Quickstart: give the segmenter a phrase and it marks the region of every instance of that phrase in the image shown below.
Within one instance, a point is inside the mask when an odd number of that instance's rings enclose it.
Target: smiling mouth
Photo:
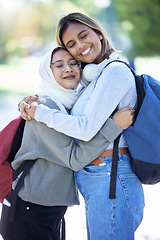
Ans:
[[[85,50],[85,51],[80,54],[83,55],[83,56],[88,54],[88,53],[91,49],[91,47],[89,47],[89,48]]]
[[[75,76],[73,75],[68,76],[64,77],[65,80],[71,80],[75,78]]]

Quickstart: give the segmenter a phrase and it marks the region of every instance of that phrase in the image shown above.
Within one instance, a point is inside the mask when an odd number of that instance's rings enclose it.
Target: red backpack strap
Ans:
[[[13,177],[13,173],[12,168],[10,164],[13,161],[14,157],[20,146],[21,142],[22,139],[18,139],[18,141],[14,141],[15,139],[16,133],[17,133],[19,128],[22,124],[23,123],[24,124],[25,120],[22,119],[21,116],[11,121],[0,133],[0,202],[3,202],[3,199],[6,198],[8,199],[11,193],[12,181]],[[19,144],[19,146],[15,148],[13,146],[13,142],[18,142]],[[19,132],[21,132],[21,135],[23,135],[23,131],[24,125],[23,127]]]
[[[13,120],[1,131],[0,132],[0,165],[4,163],[9,155],[12,144],[14,138],[21,121],[22,121],[22,119],[20,115],[19,117]]]

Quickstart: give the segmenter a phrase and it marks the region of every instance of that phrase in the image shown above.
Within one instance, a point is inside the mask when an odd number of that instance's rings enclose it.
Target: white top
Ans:
[[[72,115],[65,114],[58,110],[54,110],[40,104],[37,108],[35,115],[35,119],[38,121],[44,122],[47,126],[72,137],[86,141],[89,141],[98,132],[105,122],[116,108],[120,109],[126,106],[134,106],[136,102],[137,97],[134,77],[131,71],[125,64],[118,62],[114,62],[107,66],[103,71],[100,77],[96,80],[92,81],[88,87],[82,92],[79,98],[73,107],[71,113]],[[119,146],[122,147],[126,146],[125,142],[122,135]],[[108,149],[112,149],[112,146],[109,146]]]

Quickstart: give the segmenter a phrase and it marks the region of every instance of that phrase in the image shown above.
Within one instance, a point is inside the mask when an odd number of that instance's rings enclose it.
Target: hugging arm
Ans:
[[[130,112],[122,109],[113,116],[113,121],[110,117],[93,139],[88,142],[82,141],[80,140],[77,145],[72,138],[65,135],[53,129],[49,128],[44,124],[39,122],[33,121],[35,125],[32,132],[36,131],[36,134],[38,134],[37,140],[40,142],[40,148],[39,148],[41,154],[45,159],[45,155],[42,154],[48,154],[48,158],[55,163],[63,165],[72,169],[73,170],[77,171],[84,167],[100,155],[119,134],[122,133],[122,129],[114,122],[124,122],[121,118],[125,119],[126,113],[127,112],[127,119]],[[53,101],[48,99],[48,100],[44,99],[42,101],[44,105],[48,105],[51,108],[58,109],[57,105]],[[43,134],[39,134],[39,133],[43,132]],[[46,145],[46,139],[48,140]]]
[[[135,82],[134,77],[130,70],[125,66],[121,64],[116,65],[116,68],[113,63],[113,66],[109,66],[99,78],[95,86],[94,85],[95,83],[93,82],[89,85],[79,98],[73,108],[73,113],[75,110],[75,114],[71,115],[65,114],[58,110],[52,110],[41,104],[37,107],[35,114],[35,118],[37,121],[44,122],[48,127],[52,128],[69,136],[80,139],[85,141],[89,141],[96,134],[120,103],[123,102],[121,108],[131,104],[134,101],[130,98],[125,98],[130,90],[130,89],[134,89],[133,83]],[[81,106],[84,106],[84,109],[82,110]]]
[[[76,144],[72,138],[65,135],[47,127],[45,124],[37,122],[35,120],[27,122],[32,125],[32,130],[29,132],[32,134],[37,133],[37,140],[39,143],[39,156],[50,161],[72,169],[72,170],[77,171],[81,169],[92,161],[100,155],[108,146],[122,131],[113,121],[112,119],[108,119],[107,121],[101,129],[96,135],[95,137],[88,142],[80,141]],[[34,121],[34,124],[30,123]],[[47,143],[45,142],[47,138]]]
[[[26,121],[26,129],[24,133],[24,138],[26,138],[25,144],[23,144],[23,148],[20,149],[19,154],[19,160],[23,160],[22,157],[27,153],[29,159],[37,158],[41,158],[54,163],[62,165],[71,169],[77,171],[79,170],[99,156],[108,146],[123,130],[117,126],[113,120],[110,117],[93,139],[92,138],[89,142],[79,141],[77,145],[72,138],[61,133],[53,129],[49,128],[43,123],[38,122],[34,120],[30,121]],[[49,99],[44,99],[43,103],[51,108],[58,109],[57,105],[53,101]],[[30,139],[30,141],[27,140]]]
[[[49,109],[48,107],[41,104],[38,106],[35,112],[35,118],[37,121],[45,123],[48,127],[53,128],[58,131],[72,137],[80,139],[85,141],[89,141],[99,130],[110,116],[114,110],[123,98],[133,86],[134,79],[133,75],[127,67],[121,64],[117,64],[116,69],[113,64],[113,70],[110,65],[104,72],[99,79],[90,97],[87,101],[86,105],[83,104],[83,100],[80,104],[85,106],[82,116],[74,116],[63,113],[59,110],[55,109]],[[117,125],[123,129],[128,128],[131,124],[130,118],[132,114],[130,106],[127,110],[130,108],[130,114],[125,128],[121,123],[123,123],[123,118],[120,124],[117,121]],[[130,99],[125,102],[125,106],[132,104]],[[92,82],[83,93],[87,93],[87,89],[91,86]],[[77,102],[81,101],[82,94]],[[124,100],[121,106],[121,108],[124,104]],[[112,86],[114,81],[114,87]]]

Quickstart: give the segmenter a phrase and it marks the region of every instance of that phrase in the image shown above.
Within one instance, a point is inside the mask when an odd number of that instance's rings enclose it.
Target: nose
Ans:
[[[65,68],[65,72],[67,72],[72,71],[71,66],[70,68],[69,64],[66,64]]]
[[[86,44],[82,41],[77,41],[78,50],[79,49],[83,49],[85,45]]]

